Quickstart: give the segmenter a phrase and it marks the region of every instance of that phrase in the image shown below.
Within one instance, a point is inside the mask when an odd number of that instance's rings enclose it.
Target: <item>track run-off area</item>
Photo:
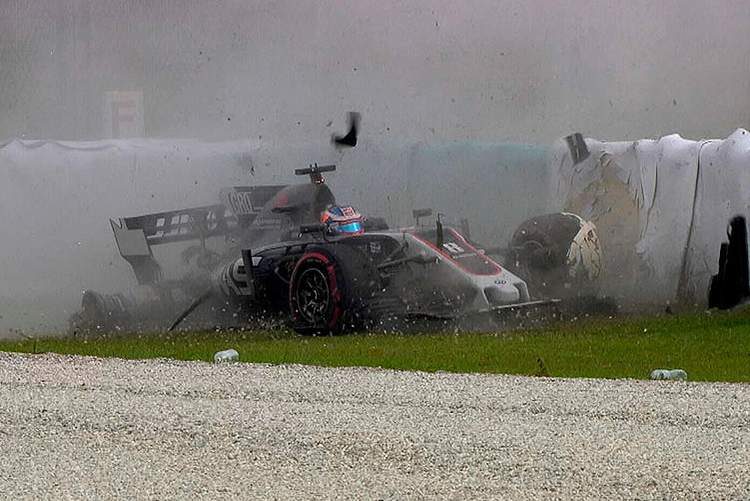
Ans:
[[[415,372],[362,368],[323,368],[311,366],[189,362],[0,353],[0,491],[10,498],[266,498],[562,498],[657,497],[746,498],[750,496],[750,389],[748,384],[552,378]]]

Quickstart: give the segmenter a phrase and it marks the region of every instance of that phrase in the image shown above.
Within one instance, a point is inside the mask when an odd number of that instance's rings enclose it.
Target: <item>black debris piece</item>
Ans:
[[[746,301],[750,296],[750,280],[748,258],[748,246],[746,221],[744,216],[735,216],[730,222],[728,229],[728,241],[721,244],[719,260],[719,270],[717,274],[712,276],[709,287],[709,308],[728,309]]]
[[[590,153],[584,139],[582,134],[578,132],[565,137],[574,165],[579,163],[589,157]]]
[[[361,115],[357,112],[348,112],[349,132],[344,136],[333,136],[332,141],[336,147],[353,147],[357,145],[357,138],[360,119]]]

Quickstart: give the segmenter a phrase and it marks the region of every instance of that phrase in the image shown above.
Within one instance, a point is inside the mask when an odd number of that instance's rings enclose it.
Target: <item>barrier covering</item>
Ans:
[[[747,214],[750,200],[750,136],[745,129],[739,129],[724,140],[686,140],[675,134],[655,140],[641,140],[633,142],[602,142],[592,139],[585,140],[592,155],[575,166],[566,144],[561,141],[554,145],[550,164],[551,197],[558,208],[580,213],[584,218],[591,218],[597,225],[605,258],[605,286],[608,292],[635,302],[685,302],[705,305],[710,276],[717,272],[720,241],[724,240],[728,218],[736,214]]]

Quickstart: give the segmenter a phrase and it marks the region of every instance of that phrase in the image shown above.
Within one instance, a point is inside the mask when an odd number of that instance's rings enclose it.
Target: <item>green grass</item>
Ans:
[[[243,362],[262,362],[276,364],[298,363],[325,366],[367,366],[409,370],[498,373],[568,377],[647,378],[653,368],[684,368],[692,380],[727,381],[750,381],[750,308],[734,312],[636,318],[592,319],[555,325],[546,328],[506,333],[359,334],[346,336],[307,338],[281,331],[207,332],[123,336],[93,339],[47,338],[0,343],[0,350],[22,352],[50,352],[136,359],[162,357],[186,360],[211,360],[214,352],[235,347]]]

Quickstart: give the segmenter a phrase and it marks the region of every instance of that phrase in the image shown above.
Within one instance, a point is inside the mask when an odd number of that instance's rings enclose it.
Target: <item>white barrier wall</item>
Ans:
[[[585,217],[593,219],[599,228],[606,261],[607,285],[610,292],[636,302],[683,302],[706,304],[709,278],[718,268],[719,243],[726,238],[726,225],[731,215],[748,214],[750,198],[750,135],[745,129],[739,129],[726,139],[694,141],[671,135],[655,140],[641,140],[633,142],[604,142],[586,139],[591,155],[575,166],[566,144],[561,141],[555,145],[551,158],[551,178],[558,180],[549,187],[556,207],[581,213]]]
[[[365,138],[354,149],[336,150],[328,144],[266,147],[246,142],[209,143],[186,140],[118,140],[94,142],[13,141],[0,148],[0,334],[8,329],[45,330],[64,328],[67,317],[79,307],[81,289],[115,292],[136,285],[130,269],[117,252],[108,222],[110,218],[216,203],[221,186],[306,182],[293,176],[293,170],[313,162],[338,164],[338,170],[327,177],[338,199],[358,206],[364,214],[386,217],[392,224],[410,225],[412,208],[431,207],[455,220],[461,217],[471,218],[475,237],[498,244],[506,241],[512,228],[529,215],[545,211],[550,201],[540,194],[540,186],[547,186],[547,149],[520,145],[460,143],[440,144],[368,144]]]
[[[705,300],[707,287],[711,276],[718,271],[719,242],[727,240],[727,225],[730,218],[738,214],[750,216],[750,133],[743,129],[739,129],[723,141],[712,140],[704,142],[700,151],[698,189],[696,194],[692,235],[688,246],[686,275],[689,279],[687,293],[696,292],[699,298]]]

